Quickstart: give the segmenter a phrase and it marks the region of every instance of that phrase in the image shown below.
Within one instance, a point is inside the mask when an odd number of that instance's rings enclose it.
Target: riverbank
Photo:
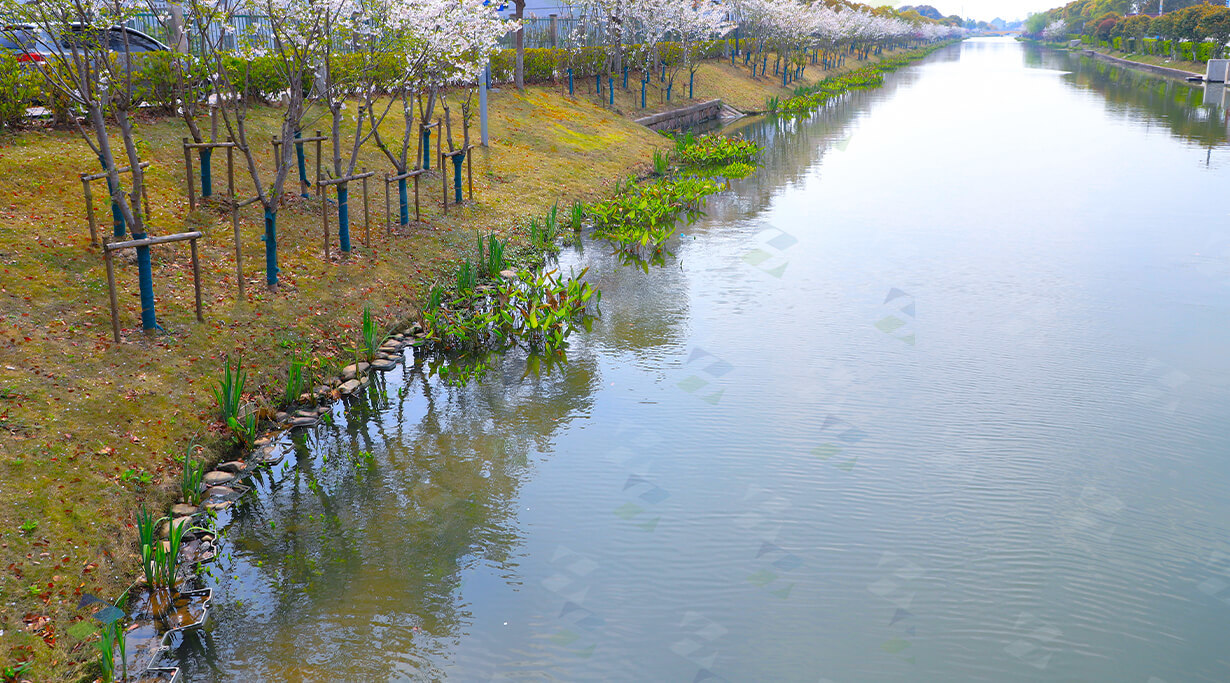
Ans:
[[[1204,65],[1192,62],[1173,62],[1157,57],[1126,54],[1122,56],[1107,53],[1104,49],[1097,50],[1086,48],[1083,53],[1097,59],[1111,63],[1167,77],[1186,79],[1193,77],[1203,78],[1205,71]],[[1182,65],[1183,69],[1176,66],[1168,66],[1168,64]],[[1191,70],[1199,67],[1199,71]]]
[[[1106,47],[1094,47],[1084,44],[1072,49],[1065,43],[1054,43],[1024,38],[1017,38],[1021,41],[1055,49],[1087,54],[1096,59],[1164,76],[1185,79],[1191,76],[1204,76],[1207,66],[1201,62],[1191,62],[1171,59],[1154,55],[1144,55],[1120,52]]]
[[[96,656],[87,631],[70,629],[85,616],[76,606],[83,593],[114,597],[137,573],[132,513],[141,504],[164,511],[174,499],[185,453],[211,464],[234,454],[217,414],[211,389],[227,356],[243,361],[252,401],[270,413],[295,355],[311,357],[327,375],[351,361],[365,304],[385,323],[411,315],[433,282],[451,276],[459,256],[472,252],[475,232],[492,232],[516,245],[526,244],[525,222],[553,205],[608,196],[616,180],[648,169],[654,151],[670,144],[666,139],[588,100],[583,93],[570,100],[558,84],[517,91],[506,86],[491,95],[491,147],[474,152],[475,203],[441,212],[438,174],[423,182],[424,222],[401,235],[384,234],[383,198],[373,183],[371,245],[358,244],[347,262],[322,258],[320,203],[292,199],[279,215],[282,290],[272,295],[263,289],[260,216],[250,208],[241,219],[246,297],[238,299],[229,221],[223,213],[187,209],[179,120],[143,119],[139,130],[152,166],[148,174],[153,226],[163,235],[187,227],[206,233],[200,244],[206,323],[193,321],[192,271],[186,250],[171,246],[154,250],[154,282],[164,334],[149,339],[133,328],[139,309],[130,265],[117,268],[125,343],[111,344],[104,263],[90,245],[77,175],[94,167],[86,148],[72,132],[33,130],[5,139],[0,153],[0,207],[11,229],[0,232],[5,308],[0,343],[0,582],[2,665],[30,660],[29,680],[67,680],[82,677]],[[747,110],[829,75],[814,66],[787,89],[774,77],[751,79],[746,70],[719,61],[702,64],[692,100],[678,100],[677,107],[716,97]],[[274,131],[278,110],[259,107],[250,116],[265,136]],[[354,241],[362,236],[357,190],[351,192]],[[370,169],[386,168],[377,150],[368,149],[360,163]]]

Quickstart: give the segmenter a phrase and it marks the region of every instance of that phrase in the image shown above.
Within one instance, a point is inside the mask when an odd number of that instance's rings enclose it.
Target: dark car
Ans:
[[[145,33],[128,27],[114,26],[102,32],[80,24],[72,24],[69,31],[61,35],[59,43],[66,49],[73,45],[92,45],[94,41],[105,40],[108,50],[121,55],[154,52],[168,52],[171,48]]]
[[[55,51],[54,42],[46,32],[35,26],[28,24],[11,24],[0,27],[0,48],[8,52],[16,58],[18,62],[44,62],[47,55]]]

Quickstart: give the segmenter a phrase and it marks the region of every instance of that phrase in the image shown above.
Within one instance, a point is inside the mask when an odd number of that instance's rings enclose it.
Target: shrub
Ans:
[[[39,92],[39,76],[19,63],[11,54],[4,52],[0,57],[0,127],[13,128],[24,122],[27,106],[34,101]]]

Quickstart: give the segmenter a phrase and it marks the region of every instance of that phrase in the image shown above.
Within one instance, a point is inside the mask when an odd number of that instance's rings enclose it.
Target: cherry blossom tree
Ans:
[[[54,95],[65,100],[73,112],[70,117],[80,135],[97,158],[106,175],[113,215],[113,237],[120,240],[129,232],[134,240],[148,237],[148,208],[140,206],[145,180],[140,149],[136,136],[134,115],[140,103],[134,81],[135,65],[128,49],[129,33],[116,28],[135,16],[140,7],[121,0],[42,0],[25,3],[15,0],[5,0],[0,9],[10,26],[22,23],[34,24],[44,35],[57,36],[56,45],[46,46],[44,60],[26,63],[36,69]],[[147,332],[159,331],[155,308],[150,247],[136,247],[142,328]],[[108,127],[111,123],[118,132],[118,140]],[[121,177],[121,167],[129,168]],[[0,33],[12,32],[5,27]]]

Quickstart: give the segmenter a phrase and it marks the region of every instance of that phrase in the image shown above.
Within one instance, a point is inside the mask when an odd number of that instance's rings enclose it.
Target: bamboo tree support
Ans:
[[[473,190],[472,157],[470,152],[476,148],[473,144],[469,146],[452,152],[442,152],[440,155],[440,165],[442,172],[445,167],[444,160],[449,158],[449,160],[458,155],[464,155],[464,160],[467,166],[468,186],[468,198],[472,201],[474,197]],[[443,196],[445,212],[447,214],[448,200],[448,182],[447,176],[443,182]],[[460,203],[460,201],[454,203]]]
[[[79,176],[83,186],[83,192],[86,204],[87,218],[91,236],[91,246],[99,246],[97,231],[97,224],[95,216],[93,193],[91,187],[92,182],[107,178],[107,172],[101,172],[90,174],[83,173]],[[149,205],[147,184],[142,185],[142,197],[145,209],[145,216],[149,217]],[[140,212],[142,201],[134,201],[133,212]],[[126,173],[131,171],[130,167],[126,166],[117,170],[117,173]],[[150,162],[140,162],[139,167],[144,170],[150,166]]]
[[[190,138],[184,137],[182,140],[186,170],[187,192],[190,210],[194,210],[196,206],[193,178],[192,150],[207,150],[211,152],[217,148],[231,148],[235,146],[233,142],[229,140],[225,142],[197,143],[192,142]],[[228,164],[230,164],[229,158],[231,154],[228,150]],[[203,195],[202,200],[206,199]],[[228,174],[230,172],[228,165]]]
[[[118,315],[118,305],[112,252],[123,249],[154,246],[188,240],[190,242],[194,281],[196,321],[203,322],[201,282],[198,250],[195,242],[203,236],[199,231],[189,232],[141,239],[107,243],[103,245],[108,284],[113,336],[115,342],[120,343],[120,329]]]
[[[390,189],[392,183],[412,178],[414,182],[414,205],[416,222],[421,222],[420,195],[420,176],[427,172],[423,169],[416,169],[405,173],[385,176],[386,233],[391,233],[394,222],[391,208]],[[400,212],[400,196],[399,198],[399,214]]]
[[[370,222],[367,179],[376,175],[376,171],[365,171],[358,174],[341,178],[322,180],[318,181],[317,185],[320,189],[324,246],[324,256],[327,261],[330,256],[331,239],[329,235],[328,218],[328,204],[327,193],[323,188],[330,186],[356,181],[362,181],[364,200],[365,246],[370,246]]]
[[[305,160],[300,153],[304,144],[315,143],[315,182],[314,193],[318,196],[322,196],[321,183],[323,177],[322,170],[322,143],[328,139],[321,131],[317,130],[314,136],[306,138],[300,137],[294,139],[294,143],[297,147],[297,153],[299,165],[299,174],[301,197],[309,198],[308,188],[314,184],[307,179]],[[275,159],[280,159],[280,146],[283,142],[275,136],[272,141]]]
[[[420,122],[419,127],[423,150],[422,167],[423,170],[430,170],[430,161],[431,157],[430,148],[430,141],[431,129],[436,128],[438,133],[441,123],[440,118],[435,121],[424,124]],[[441,147],[441,135],[437,134],[437,148]]]

